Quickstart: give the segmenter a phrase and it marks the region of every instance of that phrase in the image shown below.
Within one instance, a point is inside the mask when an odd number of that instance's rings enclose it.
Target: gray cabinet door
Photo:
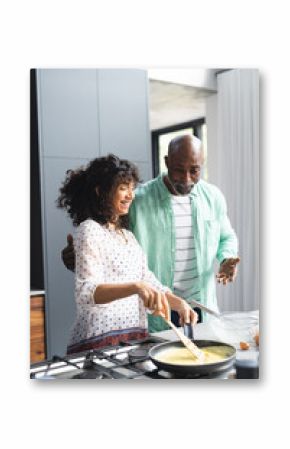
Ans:
[[[38,97],[39,121],[41,143],[41,147],[44,156],[71,157],[75,156],[92,158],[99,156],[99,127],[97,93],[97,80],[98,74],[96,69],[42,69],[37,71]]]
[[[150,163],[148,162],[137,162],[133,161],[137,166],[139,170],[140,178],[142,182],[142,183],[152,179],[152,167]]]
[[[100,134],[100,142],[101,154],[113,153],[123,158],[138,162],[147,162],[151,163],[151,156],[148,111],[148,87],[147,72],[144,70],[122,69],[99,69],[99,112]]]
[[[44,254],[45,300],[47,350],[49,359],[55,354],[62,355],[66,354],[66,348],[68,341],[70,327],[73,323],[75,316],[74,283],[74,274],[65,268],[61,258],[61,250],[66,246],[67,242],[66,238],[67,234],[75,232],[71,220],[67,215],[65,211],[56,207],[56,200],[59,195],[59,189],[65,178],[65,174],[68,169],[73,169],[85,164],[89,161],[83,159],[53,158],[44,158],[42,177],[43,182],[42,211],[43,218]]]

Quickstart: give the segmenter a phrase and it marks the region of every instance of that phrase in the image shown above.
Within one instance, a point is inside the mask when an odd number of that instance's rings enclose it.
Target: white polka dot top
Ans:
[[[75,296],[77,307],[77,315],[75,323],[72,329],[69,346],[95,337],[106,336],[118,332],[124,332],[129,329],[147,329],[147,315],[142,301],[137,294],[105,304],[95,304],[93,296],[96,288],[99,284],[114,283],[124,283],[138,281],[146,282],[156,289],[163,291],[168,291],[168,287],[163,287],[152,272],[148,269],[146,257],[141,247],[134,236],[130,231],[123,229],[124,236],[114,230],[110,230],[91,219],[87,219],[78,226],[75,242],[76,264],[75,289]]]

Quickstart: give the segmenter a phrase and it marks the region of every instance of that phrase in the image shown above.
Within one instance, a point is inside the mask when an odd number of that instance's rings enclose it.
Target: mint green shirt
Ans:
[[[214,262],[216,257],[220,263],[226,258],[237,257],[238,249],[237,237],[231,226],[227,213],[226,203],[223,195],[218,188],[200,179],[190,194],[192,198],[192,214],[193,230],[196,247],[196,260],[200,286],[200,302],[211,308],[218,311],[216,293],[216,282],[214,270]],[[171,195],[162,180],[163,174],[136,189],[136,195],[129,212],[130,228],[146,253],[148,260],[148,265],[162,284],[173,290],[175,255],[175,230],[174,217],[171,204]],[[155,332],[169,328],[161,317],[155,317],[148,315],[149,332]]]

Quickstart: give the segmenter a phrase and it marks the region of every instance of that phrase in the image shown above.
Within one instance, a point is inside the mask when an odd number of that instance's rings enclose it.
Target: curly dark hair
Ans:
[[[126,160],[119,158],[112,154],[107,155],[109,156],[97,158],[91,161],[86,167],[82,167],[76,170],[67,170],[66,177],[60,190],[60,195],[57,201],[57,207],[66,209],[75,226],[79,225],[83,221],[89,218],[94,220],[101,224],[106,224],[114,219],[114,212],[112,208],[112,201],[113,195],[117,188],[122,183],[132,182],[136,185],[140,180],[137,167],[132,163]],[[116,225],[119,228],[128,228],[128,215],[120,216]]]

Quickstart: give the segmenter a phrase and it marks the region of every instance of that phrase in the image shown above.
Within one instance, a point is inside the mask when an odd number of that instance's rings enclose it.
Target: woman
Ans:
[[[145,254],[134,236],[128,229],[128,211],[134,197],[134,189],[139,180],[137,168],[131,163],[112,155],[98,158],[89,163],[87,167],[74,171],[68,171],[58,199],[58,206],[66,209],[74,224],[78,226],[75,244],[76,260],[75,295],[77,306],[77,318],[72,330],[67,352],[72,353],[117,344],[121,340],[144,338],[147,334],[147,316],[146,309],[165,318],[169,318],[169,306],[180,314],[180,323],[197,321],[196,313],[180,298],[173,295],[169,289],[161,285],[152,272],[148,269]]]

